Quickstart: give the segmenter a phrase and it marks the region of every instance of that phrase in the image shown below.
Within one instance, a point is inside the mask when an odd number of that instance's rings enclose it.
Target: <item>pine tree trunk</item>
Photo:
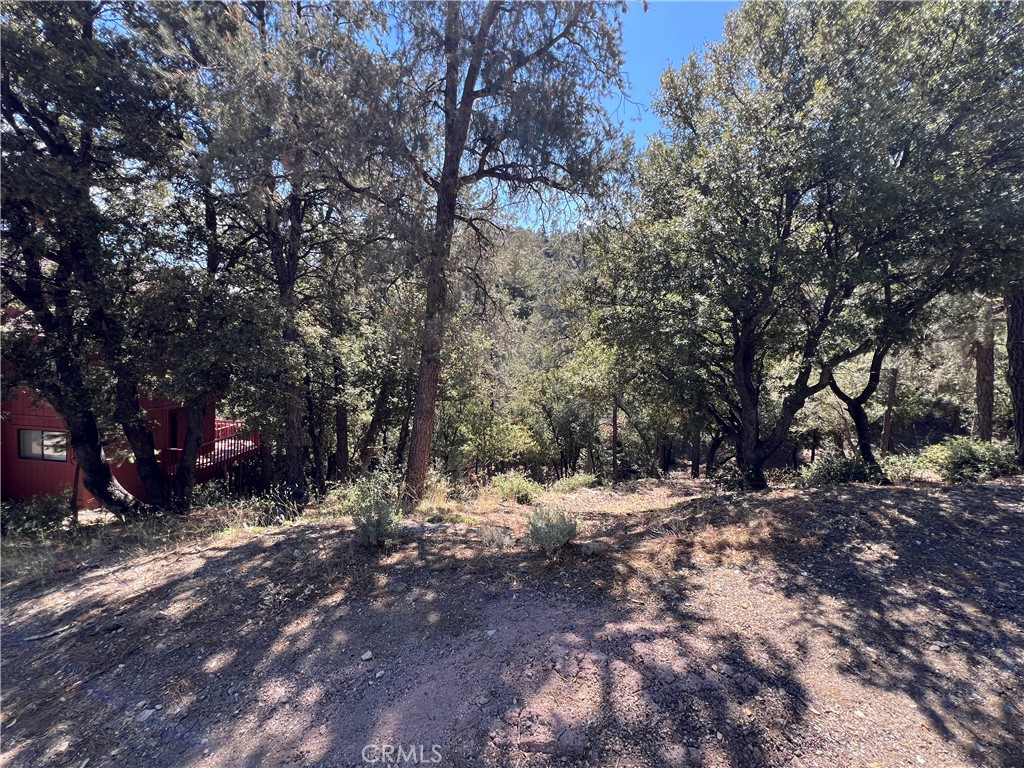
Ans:
[[[443,157],[440,174],[434,186],[437,198],[433,231],[424,269],[426,281],[426,306],[420,353],[420,361],[408,462],[403,492],[408,500],[419,500],[424,493],[436,423],[436,405],[442,366],[441,354],[448,310],[447,270],[455,228],[461,168],[468,137],[473,107],[478,96],[477,85],[491,28],[500,7],[497,3],[488,4],[483,12],[468,61],[464,61],[465,49],[460,45],[465,34],[460,3],[449,3],[444,6],[446,16],[443,49],[445,64],[443,107],[445,122]]]
[[[303,411],[301,403],[301,393],[296,390],[301,386],[297,383],[289,383],[289,390],[286,395],[285,414],[285,481],[296,498],[300,498],[304,494],[306,485],[305,472],[305,458],[303,440]]]
[[[1008,381],[1013,409],[1013,432],[1015,451],[1018,464],[1024,468],[1024,281],[1018,281],[1005,296],[1005,304],[1007,328]]]
[[[406,451],[408,447],[412,418],[412,403],[407,403],[404,409],[404,413],[395,450],[395,465],[396,469],[400,469],[404,462]]]
[[[455,196],[454,184],[447,195],[439,193],[437,242],[429,258],[427,273],[426,315],[420,353],[420,363],[413,415],[413,422],[404,492],[409,499],[418,500],[424,493],[433,439],[436,428],[436,404],[440,383],[442,346],[447,314],[448,291],[446,269],[454,226]]]
[[[993,429],[993,414],[995,371],[995,336],[994,319],[989,308],[982,330],[982,338],[973,343],[971,353],[975,363],[975,413],[972,428],[972,438],[984,442],[991,442]]]

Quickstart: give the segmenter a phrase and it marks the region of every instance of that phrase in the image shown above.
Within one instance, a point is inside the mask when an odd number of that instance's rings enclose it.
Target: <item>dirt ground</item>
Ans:
[[[571,510],[583,520],[580,543],[551,563],[522,542],[527,507],[466,510],[480,523],[406,521],[396,550],[376,557],[357,544],[346,524],[308,521],[125,556],[112,553],[66,563],[48,583],[8,583],[2,597],[2,761],[5,766],[294,766],[436,765],[447,766],[876,766],[1024,766],[1024,484],[1018,479],[965,488],[860,486],[717,495],[699,483],[680,479],[549,496],[544,503]],[[501,550],[493,528],[505,528],[517,542]]]

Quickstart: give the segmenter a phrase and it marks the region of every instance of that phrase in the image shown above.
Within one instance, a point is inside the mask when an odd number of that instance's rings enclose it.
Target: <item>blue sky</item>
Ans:
[[[720,40],[726,14],[738,6],[736,2],[670,2],[666,0],[651,1],[645,14],[642,2],[630,2],[623,18],[625,69],[631,84],[630,103],[621,103],[617,100],[611,107],[615,116],[623,121],[625,129],[634,132],[639,150],[646,145],[646,136],[660,130],[660,121],[650,110],[653,93],[658,89],[661,75],[669,66],[676,66],[694,50],[702,48],[705,42]]]

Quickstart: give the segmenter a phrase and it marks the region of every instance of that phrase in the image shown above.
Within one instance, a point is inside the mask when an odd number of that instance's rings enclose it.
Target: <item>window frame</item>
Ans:
[[[68,462],[68,448],[67,439],[69,434],[65,431],[28,428],[17,428],[18,455],[19,459],[34,461],[40,461],[58,463]],[[24,452],[23,433],[39,433],[41,455],[28,455]],[[59,457],[52,455],[47,456],[47,435],[59,435],[64,442],[63,454]]]

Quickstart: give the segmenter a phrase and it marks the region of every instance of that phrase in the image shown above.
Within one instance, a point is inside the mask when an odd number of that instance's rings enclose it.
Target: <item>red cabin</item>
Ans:
[[[56,494],[71,488],[75,477],[74,455],[66,439],[66,428],[59,414],[29,388],[17,387],[9,390],[0,407],[2,419],[0,426],[0,487],[4,499],[25,500],[37,495]],[[203,440],[196,469],[197,482],[205,481],[259,451],[259,436],[245,434],[244,422],[216,419],[214,407],[206,408],[203,426]],[[151,422],[158,460],[166,478],[172,478],[179,464],[185,433],[185,412],[183,406],[159,396],[142,395],[141,403]],[[144,502],[147,494],[128,451],[124,451],[128,458],[108,457],[113,474],[125,489]],[[100,506],[79,481],[78,509],[92,509]]]

